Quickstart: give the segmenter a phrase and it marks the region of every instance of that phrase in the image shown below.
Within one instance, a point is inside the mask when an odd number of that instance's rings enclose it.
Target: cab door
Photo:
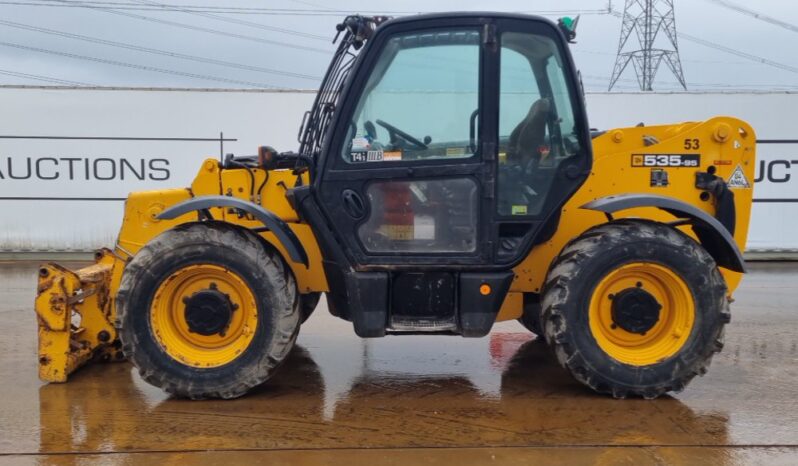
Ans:
[[[556,229],[561,207],[588,177],[591,160],[589,133],[582,93],[565,39],[555,25],[544,19],[519,15],[469,16],[399,21],[386,24],[366,46],[346,92],[322,160],[323,167],[315,181],[319,203],[356,269],[431,267],[438,265],[447,269],[507,270],[522,260],[537,242]]]
[[[550,23],[513,18],[502,18],[498,23],[498,64],[494,75],[499,85],[497,90],[498,110],[498,146],[495,208],[492,213],[494,262],[497,266],[514,264],[526,257],[533,245],[544,241],[557,230],[562,206],[588,177],[591,165],[591,148],[588,125],[581,88],[565,39]]]
[[[493,211],[492,165],[484,163],[496,157],[495,131],[486,130],[485,115],[495,115],[495,102],[485,82],[485,71],[495,59],[495,50],[486,38],[493,26],[478,17],[388,24],[367,44],[344,98],[323,162],[325,166],[316,181],[320,204],[355,267],[439,265],[448,266],[489,264],[491,260],[489,220]]]

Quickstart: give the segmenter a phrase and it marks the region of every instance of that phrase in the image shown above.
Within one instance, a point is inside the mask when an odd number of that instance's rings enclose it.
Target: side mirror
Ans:
[[[576,31],[577,26],[580,18],[580,14],[575,18],[565,17],[559,18],[557,24],[569,43],[575,43]]]

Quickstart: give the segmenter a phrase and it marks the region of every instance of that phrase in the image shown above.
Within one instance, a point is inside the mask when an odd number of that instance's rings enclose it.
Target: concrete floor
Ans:
[[[0,263],[0,464],[260,464],[484,464],[488,463],[527,464],[798,464],[798,264],[753,264],[736,296],[724,351],[716,357],[707,376],[695,380],[682,394],[653,400],[614,400],[588,392],[557,366],[542,344],[515,322],[498,324],[490,336],[479,340],[454,337],[392,337],[367,341],[356,338],[349,324],[329,316],[322,305],[301,331],[298,348],[275,378],[249,395],[233,401],[190,401],[170,399],[158,389],[144,383],[128,363],[99,364],[82,369],[66,384],[45,385],[37,379],[35,318],[32,309],[36,263]]]

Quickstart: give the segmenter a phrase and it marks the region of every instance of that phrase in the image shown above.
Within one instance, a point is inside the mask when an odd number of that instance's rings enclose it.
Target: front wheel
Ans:
[[[546,340],[553,348],[558,361],[577,379],[597,392],[610,394],[617,398],[632,396],[653,398],[670,391],[680,391],[696,376],[705,373],[713,355],[722,349],[723,328],[730,318],[726,284],[713,259],[698,243],[680,231],[667,225],[643,220],[621,220],[593,228],[569,244],[552,266],[545,285],[541,320]]]
[[[235,398],[268,379],[293,347],[299,326],[299,301],[294,278],[278,253],[265,247],[253,233],[230,225],[209,222],[182,225],[162,233],[142,248],[126,266],[116,300],[119,335],[125,354],[139,370],[144,380],[173,394],[191,398]]]

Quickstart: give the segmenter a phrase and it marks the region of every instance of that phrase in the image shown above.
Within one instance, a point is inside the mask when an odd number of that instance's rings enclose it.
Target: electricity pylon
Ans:
[[[679,56],[673,0],[626,0],[624,10],[617,55],[608,90],[613,88],[621,75],[631,62],[635,71],[641,91],[652,91],[654,79],[661,62],[665,62],[685,90],[687,88]],[[637,40],[637,49],[629,40],[633,32]]]

